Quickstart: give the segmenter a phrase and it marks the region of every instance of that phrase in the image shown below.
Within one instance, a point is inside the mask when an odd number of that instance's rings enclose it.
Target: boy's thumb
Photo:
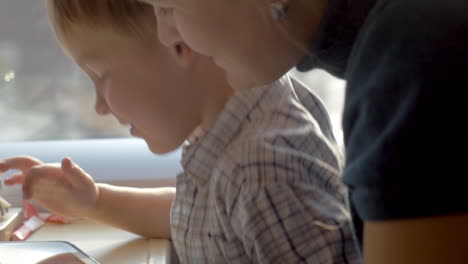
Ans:
[[[73,186],[80,185],[81,185],[81,180],[84,173],[77,165],[72,162],[70,158],[67,157],[62,160],[61,165],[61,166],[66,178],[68,179]]]

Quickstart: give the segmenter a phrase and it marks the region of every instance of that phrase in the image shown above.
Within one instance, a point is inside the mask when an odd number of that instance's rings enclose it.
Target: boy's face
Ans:
[[[100,29],[92,30],[77,26],[67,35],[63,45],[69,55],[90,78],[95,86],[96,94],[96,113],[101,114],[113,114],[122,124],[129,125],[131,134],[144,139],[153,153],[165,153],[176,149],[202,121],[203,104],[203,85],[196,85],[201,82],[192,72],[182,66],[177,60],[177,51],[161,46],[157,40],[152,43],[152,47],[144,46],[143,41],[137,37],[127,36],[111,30]]]

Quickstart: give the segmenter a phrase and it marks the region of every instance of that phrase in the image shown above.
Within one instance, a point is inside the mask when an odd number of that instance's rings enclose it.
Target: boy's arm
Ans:
[[[5,180],[6,185],[22,184],[24,199],[33,199],[49,211],[69,217],[85,217],[148,237],[170,238],[169,213],[175,194],[175,188],[163,188],[145,189],[118,187],[102,184],[96,184],[91,176],[68,158],[63,159],[61,164],[45,164],[35,158],[27,156],[20,156],[0,159],[0,172],[5,172],[11,170],[18,170],[22,171]]]
[[[468,259],[468,213],[462,214],[406,220],[371,222],[365,222],[364,233],[364,253],[365,263],[371,264],[375,263],[384,264],[388,263],[413,264],[449,263],[458,264],[465,263]]]
[[[121,187],[104,184],[98,184],[99,192],[99,196],[94,207],[89,212],[86,216],[90,219],[117,227],[147,237],[162,238],[166,238],[170,239],[171,235],[170,228],[170,212],[173,201],[175,197],[175,188],[170,187],[164,188],[149,188],[145,189],[137,188]]]

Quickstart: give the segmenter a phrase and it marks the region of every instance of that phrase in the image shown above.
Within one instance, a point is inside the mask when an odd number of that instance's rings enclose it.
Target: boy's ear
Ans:
[[[173,48],[174,49],[173,53],[176,57],[177,62],[183,67],[188,67],[194,63],[196,59],[197,55],[197,53],[195,52],[188,46],[183,42],[179,42],[174,45]]]

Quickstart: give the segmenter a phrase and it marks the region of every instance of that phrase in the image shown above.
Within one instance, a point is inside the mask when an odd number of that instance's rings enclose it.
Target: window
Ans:
[[[114,118],[98,116],[94,111],[94,90],[89,80],[73,62],[63,55],[51,32],[45,13],[44,1],[29,0],[25,1],[0,1],[0,94],[0,119],[2,126],[0,130],[0,142],[13,141],[45,140],[117,137],[125,137],[129,136],[127,128],[121,127]]]

